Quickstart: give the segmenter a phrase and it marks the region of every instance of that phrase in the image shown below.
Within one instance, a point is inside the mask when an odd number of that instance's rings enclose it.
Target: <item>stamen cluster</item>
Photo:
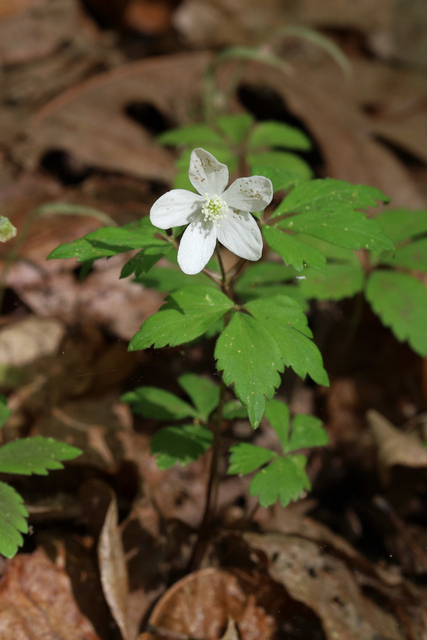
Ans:
[[[227,217],[228,205],[220,196],[216,195],[210,195],[207,193],[204,194],[205,202],[202,208],[202,212],[205,221],[213,221],[219,228],[220,224],[220,220]]]

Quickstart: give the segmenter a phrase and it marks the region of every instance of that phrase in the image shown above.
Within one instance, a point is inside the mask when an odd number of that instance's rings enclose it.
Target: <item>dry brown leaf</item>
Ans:
[[[128,596],[128,580],[126,562],[123,547],[121,533],[118,524],[118,513],[116,496],[111,492],[111,500],[108,508],[98,544],[98,555],[101,578],[104,594],[113,617],[119,627],[123,640],[129,640],[130,636],[128,630],[128,612],[127,608]]]
[[[384,480],[388,478],[387,470],[396,465],[408,467],[419,468],[427,466],[427,450],[416,436],[403,432],[395,427],[383,416],[373,409],[367,412],[367,418],[377,446],[378,455],[378,459],[385,476]]]
[[[2,640],[100,640],[90,622],[79,611],[73,598],[70,581],[63,568],[52,564],[41,549],[30,555],[22,554],[7,563],[5,572],[0,581],[0,636]]]
[[[371,600],[363,594],[357,582],[356,574],[349,570],[341,559],[326,555],[318,544],[295,536],[288,536],[274,533],[264,534],[247,533],[242,537],[253,549],[264,552],[269,560],[268,571],[274,580],[283,585],[293,599],[304,604],[320,617],[327,640],[370,640],[378,634],[392,640],[404,640],[405,636],[401,631],[399,621],[389,612],[388,608],[381,608],[375,600]]]
[[[52,355],[56,353],[65,335],[65,327],[61,322],[52,318],[42,318],[32,315],[26,318],[3,328],[0,332],[0,364],[12,367],[21,367],[29,364],[39,358]]]
[[[229,572],[213,568],[208,568],[190,574],[171,587],[156,605],[150,618],[149,625],[150,632],[143,633],[138,640],[156,640],[162,633],[156,634],[155,629],[163,629],[187,635],[193,638],[204,638],[208,640],[216,640],[226,628],[229,617],[233,618],[236,622],[241,640],[255,640],[272,638],[274,633],[274,621],[257,602],[256,594],[246,593],[241,581]]]
[[[208,56],[174,55],[133,63],[87,81],[67,91],[45,106],[30,124],[30,138],[28,144],[28,162],[34,166],[47,149],[58,149],[68,152],[86,165],[123,173],[142,178],[170,182],[174,173],[172,155],[154,142],[153,135],[126,114],[128,105],[141,103],[153,106],[173,122],[186,122],[193,107],[199,102],[200,81]]]

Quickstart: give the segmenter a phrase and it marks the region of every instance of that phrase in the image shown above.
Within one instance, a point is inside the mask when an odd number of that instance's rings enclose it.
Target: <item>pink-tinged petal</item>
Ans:
[[[229,174],[228,167],[224,164],[220,163],[213,155],[201,148],[193,150],[191,155],[189,169],[189,178],[191,183],[198,192],[202,195],[208,194],[211,195],[221,195],[228,184],[229,178]]]
[[[153,225],[161,229],[167,229],[187,224],[194,219],[194,216],[200,209],[204,200],[202,196],[183,189],[176,189],[168,192],[161,196],[152,206],[150,212],[150,219]]]
[[[250,177],[236,179],[233,183],[223,194],[223,198],[229,206],[240,210],[252,212],[262,211],[271,201],[273,197],[273,186],[271,180],[262,176],[254,176]]]
[[[245,259],[255,261],[261,259],[263,244],[261,232],[254,218],[247,211],[235,211],[229,208],[229,212],[226,218],[222,220],[217,233],[218,239],[225,247],[238,256]]]
[[[192,275],[199,273],[206,265],[212,256],[216,245],[216,227],[214,223],[210,221],[205,222],[202,217],[191,223],[185,231],[181,239],[178,251],[178,263],[183,272],[187,274]]]

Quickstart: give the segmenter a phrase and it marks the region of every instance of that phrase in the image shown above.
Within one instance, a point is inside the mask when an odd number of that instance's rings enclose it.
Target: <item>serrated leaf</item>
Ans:
[[[376,314],[380,317],[385,326],[390,327],[397,339],[401,341],[407,340],[414,351],[424,357],[427,353],[427,291],[425,287],[419,280],[405,273],[389,270],[376,270],[369,279],[366,289],[366,296]]]
[[[165,243],[165,246],[148,247],[131,258],[123,267],[121,271],[120,279],[128,277],[134,273],[136,277],[151,270],[151,269],[159,260],[167,255],[171,251],[172,247]]]
[[[241,404],[238,400],[233,400],[226,403],[223,408],[223,419],[226,420],[242,419],[247,418],[247,408]]]
[[[11,410],[7,408],[7,399],[5,395],[0,394],[0,428],[3,427],[3,426],[11,414]]]
[[[423,238],[419,240],[416,240],[397,249],[392,257],[380,261],[384,264],[389,264],[393,266],[397,266],[420,271],[427,271],[427,238]]]
[[[196,417],[197,413],[191,405],[173,394],[160,388],[146,386],[137,388],[123,395],[121,400],[131,405],[133,411],[145,417],[154,418],[161,420],[178,420],[188,417]]]
[[[51,438],[45,438],[41,436],[36,436],[17,440],[7,443],[0,448],[0,472],[5,473],[13,473],[26,475],[37,474],[46,476],[49,470],[62,469],[63,465],[61,461],[71,460],[82,454],[82,450]]]
[[[311,149],[312,145],[310,138],[303,132],[299,129],[290,125],[274,121],[265,121],[256,125],[249,138],[248,145],[248,149],[252,151],[260,147],[281,147],[298,150],[307,150]]]
[[[305,471],[306,457],[299,455],[295,455],[284,458],[278,457],[274,460],[266,467],[257,473],[250,484],[249,490],[250,496],[258,496],[259,501],[261,506],[266,507],[273,505],[279,499],[282,506],[286,507],[290,502],[298,499],[303,491],[311,488],[310,482]]]
[[[288,440],[290,424],[290,415],[288,406],[284,403],[276,399],[272,399],[267,404],[265,415],[266,418],[277,434],[280,440],[283,450],[286,451]]]
[[[192,148],[207,145],[211,145],[226,146],[222,136],[207,125],[201,124],[194,124],[172,129],[161,134],[157,139],[161,144],[178,146],[181,145],[191,146]]]
[[[247,155],[247,160],[250,166],[259,165],[264,165],[276,167],[280,171],[288,171],[297,174],[300,180],[309,180],[312,176],[312,172],[309,166],[302,158],[295,154],[278,151],[270,151],[268,152],[252,152]]]
[[[293,418],[292,428],[289,440],[283,450],[291,452],[296,450],[305,448],[323,446],[329,443],[329,437],[322,425],[322,421],[313,416],[303,414],[299,414]]]
[[[376,216],[376,220],[385,234],[391,238],[393,242],[398,243],[410,238],[425,234],[427,233],[427,210],[415,211],[403,208],[397,209],[388,209]]]
[[[129,347],[131,351],[152,347],[161,348],[167,345],[174,346],[188,342],[200,336],[215,322],[233,307],[233,302],[221,292],[211,287],[195,285],[178,290],[167,297],[164,305],[159,312],[149,317],[131,340]]]
[[[234,144],[239,145],[242,143],[246,136],[248,130],[254,121],[253,117],[247,113],[240,114],[235,114],[224,116],[222,116],[216,120],[216,125]]]
[[[319,270],[324,270],[326,265],[326,259],[321,252],[305,243],[300,241],[298,237],[289,235],[288,233],[284,232],[273,226],[265,225],[262,229],[263,235],[270,248],[277,252],[283,259],[286,264],[292,266],[298,271],[302,271],[307,265]]]
[[[3,482],[0,482],[0,554],[8,558],[12,558],[23,543],[22,533],[28,533],[28,525],[27,521],[28,513],[23,502],[23,498],[11,487]]]
[[[202,421],[206,422],[211,414],[218,405],[220,394],[220,390],[218,386],[209,380],[190,373],[181,375],[178,379],[178,383],[191,399],[197,410],[197,417]]]
[[[268,330],[262,323],[245,313],[237,312],[233,316],[230,322],[218,339],[215,350],[218,371],[223,371],[223,380],[227,386],[234,384],[234,392],[240,400],[248,409],[249,420],[254,428],[258,427],[265,410],[265,400],[272,397],[275,389],[280,383],[279,371],[283,371],[280,349]]]
[[[299,240],[315,248],[323,254],[327,261],[337,262],[355,265],[360,264],[360,260],[354,250],[353,250],[336,245],[319,238],[302,233],[298,233]]]
[[[270,179],[273,185],[274,192],[281,190],[287,190],[296,184],[301,181],[301,175],[290,170],[280,169],[278,167],[257,163],[255,163],[250,166],[252,175],[258,175],[266,177]]]
[[[352,297],[363,289],[364,279],[364,272],[360,263],[355,265],[345,264],[328,263],[325,272],[320,272],[313,269],[307,269],[304,273],[305,279],[300,281],[300,287],[303,294],[307,299],[328,300],[339,300],[348,297]]]
[[[215,284],[205,274],[200,273],[193,276],[185,274],[181,270],[167,267],[156,267],[146,274],[141,274],[137,277],[137,281],[143,284],[148,288],[153,288],[162,293],[170,293],[184,287],[199,284],[207,286],[215,287]]]
[[[274,458],[278,455],[269,449],[247,443],[241,443],[230,447],[230,465],[227,472],[229,475],[234,474],[240,474],[244,475],[254,471]]]
[[[76,258],[79,263],[104,257],[108,257],[132,250],[150,246],[165,247],[165,239],[154,237],[160,231],[150,223],[149,218],[143,218],[138,225],[132,223],[123,227],[104,227],[88,234],[82,238],[75,240],[70,243],[60,245],[49,254],[47,259],[61,259]]]
[[[298,185],[282,202],[273,214],[274,217],[287,213],[292,213],[315,210],[319,211],[326,210],[336,211],[338,204],[342,209],[344,205],[351,205],[351,209],[364,209],[378,205],[378,201],[383,202],[388,202],[389,198],[383,194],[380,190],[369,186],[361,185],[353,185],[345,181],[327,178],[328,179],[316,179]]]
[[[356,249],[363,248],[375,250],[380,249],[393,249],[393,243],[382,231],[378,224],[373,220],[368,219],[365,214],[357,210],[372,206],[377,206],[378,202],[388,200],[379,190],[361,185],[351,185],[343,181],[327,179],[325,180],[314,180],[297,185],[293,191],[283,200],[272,216],[274,218],[280,215],[290,213],[299,214],[279,220],[278,225],[282,228],[305,233],[349,249]]]
[[[155,456],[158,467],[163,470],[170,468],[178,461],[183,467],[192,461],[196,460],[208,450],[212,444],[212,432],[197,423],[177,426],[169,426],[161,430],[154,435],[151,442],[151,454]]]
[[[329,382],[327,374],[323,367],[322,357],[316,346],[309,338],[311,332],[306,325],[307,320],[300,306],[293,300],[284,296],[278,296],[271,298],[253,301],[246,305],[247,310],[269,331],[270,336],[274,338],[280,350],[283,364],[292,368],[302,379],[308,374],[316,383],[328,386]]]

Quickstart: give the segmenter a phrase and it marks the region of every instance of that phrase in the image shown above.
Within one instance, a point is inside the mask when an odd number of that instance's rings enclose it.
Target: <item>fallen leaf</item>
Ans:
[[[420,468],[427,466],[427,451],[420,439],[413,435],[403,432],[395,427],[383,416],[376,411],[371,409],[367,414],[368,423],[373,434],[377,447],[378,460],[382,471],[382,477],[385,482],[389,482],[389,471],[393,466],[400,465],[405,467]]]
[[[0,332],[0,364],[12,367],[22,367],[31,363],[37,359],[55,354],[58,350],[59,346],[65,335],[65,327],[61,322],[52,318],[40,318],[34,315],[31,315],[26,318],[3,328]]]
[[[238,626],[240,640],[266,640],[273,637],[275,629],[274,621],[257,602],[256,593],[246,593],[244,583],[231,573],[220,569],[208,568],[192,573],[173,585],[160,600],[155,607],[149,621],[149,631],[142,634],[138,640],[153,640],[162,637],[162,629],[196,638],[217,639],[226,628],[230,616]]]
[[[73,598],[70,581],[63,568],[53,565],[42,550],[37,550],[32,555],[22,554],[7,563],[5,572],[0,581],[0,635],[3,640],[100,640],[89,621],[79,611]]]
[[[98,546],[98,554],[101,578],[104,593],[112,615],[120,630],[123,640],[129,640],[130,636],[128,632],[127,610],[128,592],[128,580],[126,562],[123,547],[121,533],[118,524],[118,513],[116,496],[111,492],[111,500],[105,517],[105,521],[100,536]]]

